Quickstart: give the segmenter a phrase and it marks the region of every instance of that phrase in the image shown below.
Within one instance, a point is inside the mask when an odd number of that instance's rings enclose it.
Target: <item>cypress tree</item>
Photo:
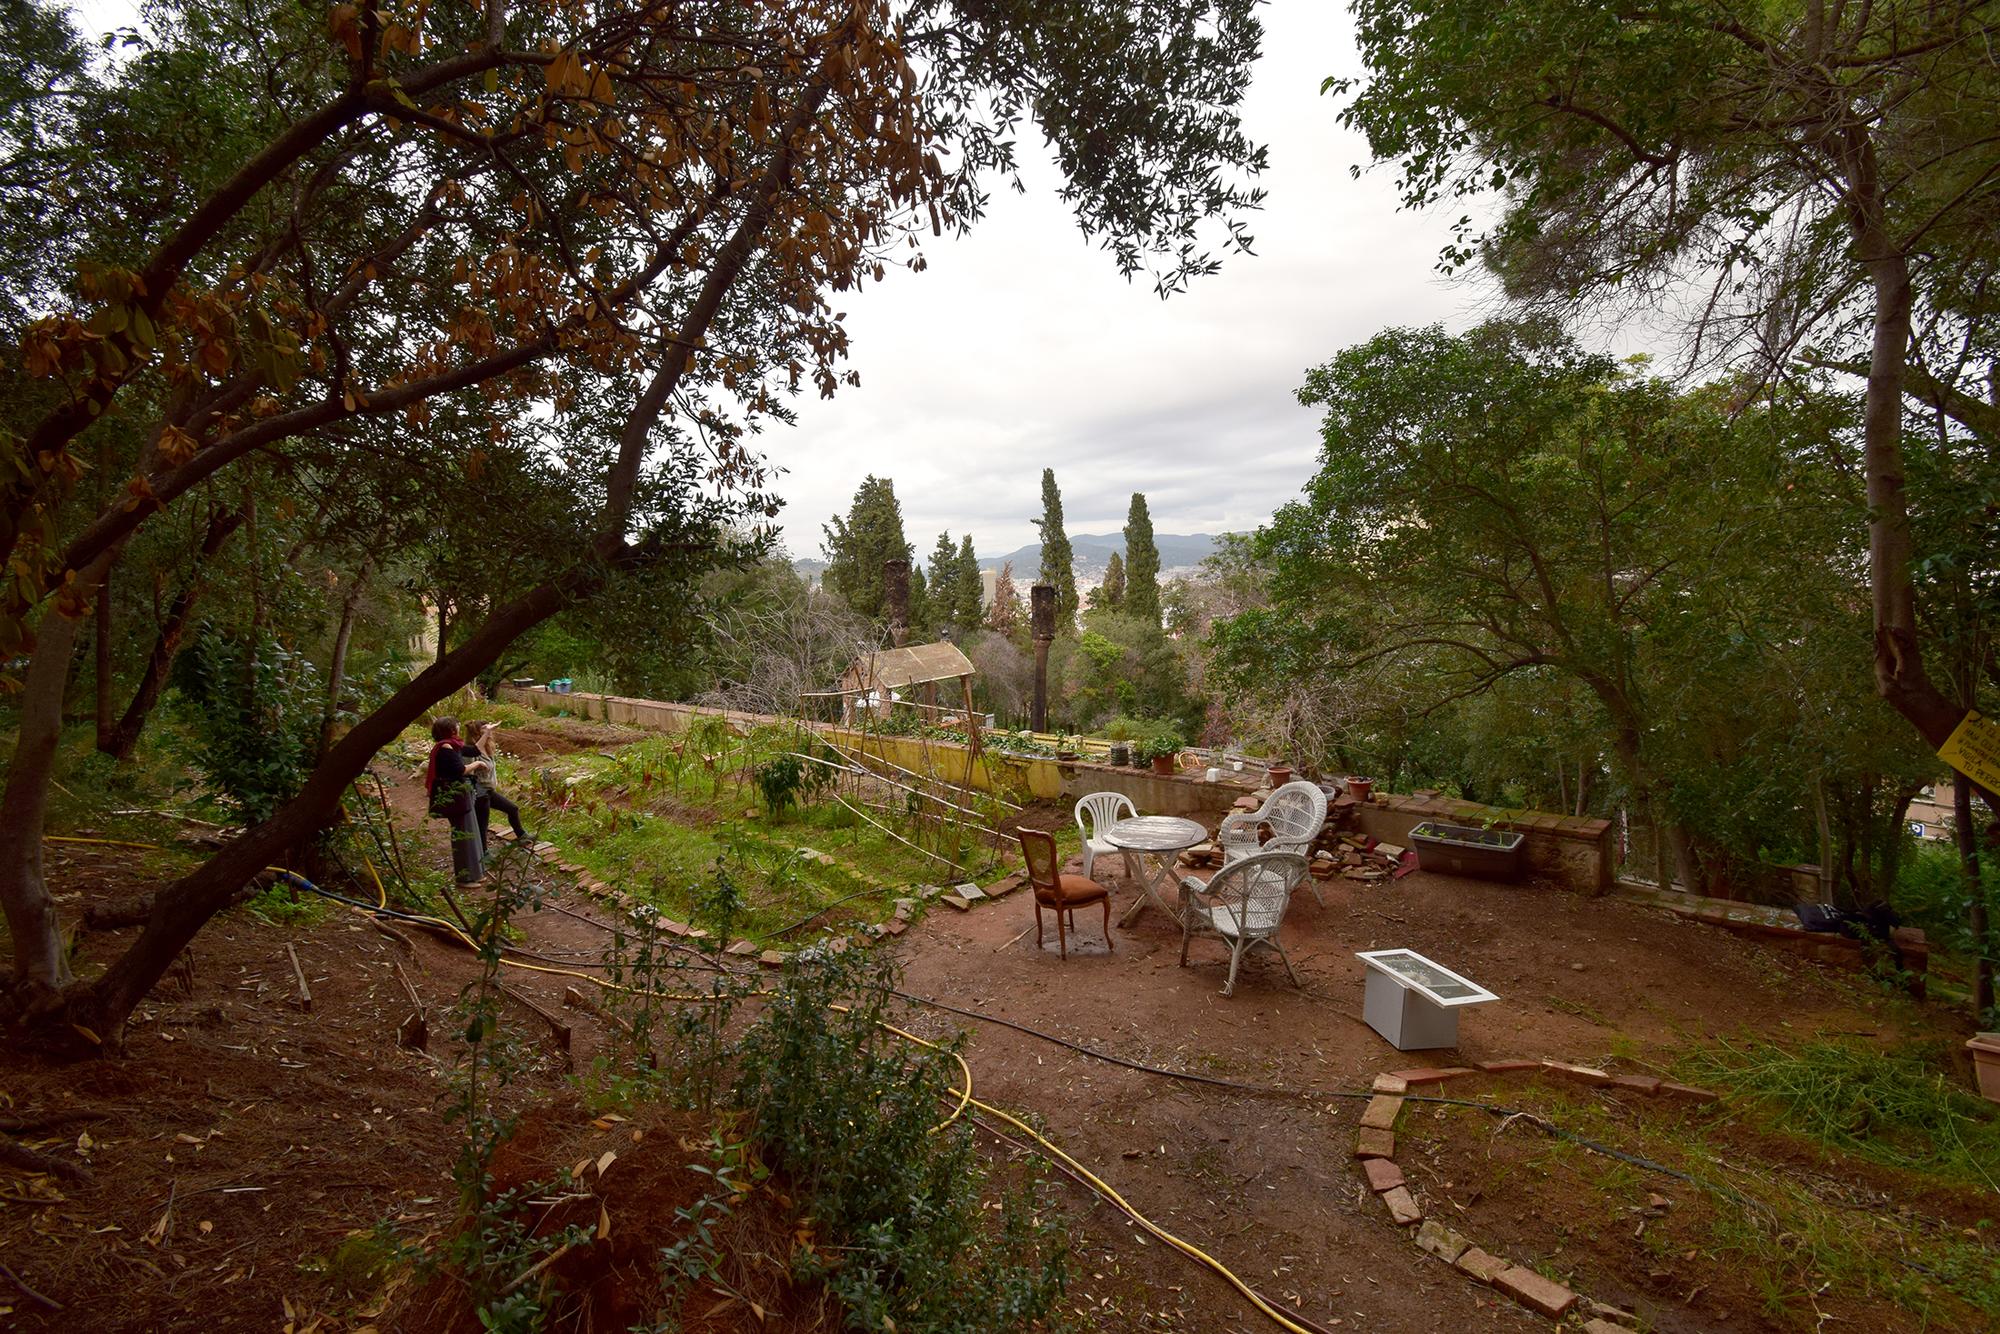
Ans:
[[[953,619],[963,632],[969,633],[980,625],[983,611],[983,578],[974,549],[972,538],[969,533],[963,536],[957,555],[957,600],[954,608]]]
[[[1057,633],[1063,633],[1073,628],[1079,603],[1073,566],[1073,551],[1065,532],[1061,497],[1052,469],[1045,468],[1042,478],[1043,515],[1037,522],[1041,541],[1040,581],[1052,585],[1055,591]]]
[[[879,625],[887,621],[883,562],[899,558],[914,562],[914,551],[905,538],[901,513],[891,479],[868,476],[858,488],[845,521],[837,515],[824,528],[823,549],[829,563],[823,577],[823,585],[840,596],[850,608]],[[912,610],[914,622],[916,586],[913,578]]]
[[[1125,551],[1123,590],[1125,611],[1153,625],[1159,625],[1161,612],[1158,578],[1160,560],[1146,499],[1142,493],[1133,493],[1124,531]]]
[[[929,558],[927,583],[933,634],[949,626],[958,628],[959,576],[955,547],[947,531],[941,532]]]
[[[1120,610],[1125,600],[1126,584],[1126,570],[1124,562],[1119,553],[1113,552],[1109,559],[1104,579],[1092,595],[1092,607],[1113,611]]]
[[[936,618],[935,598],[928,589],[922,565],[913,562],[910,570],[907,636],[906,642],[912,644],[928,642],[935,638]]]

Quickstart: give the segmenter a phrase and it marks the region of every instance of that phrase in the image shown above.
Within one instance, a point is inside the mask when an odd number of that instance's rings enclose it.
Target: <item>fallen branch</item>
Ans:
[[[543,1020],[550,1028],[558,1046],[567,1054],[570,1049],[572,1032],[569,1025],[563,1022],[560,1017],[545,1009],[532,999],[518,991],[505,985],[496,983],[497,988],[504,996],[522,1006]]]
[[[65,1309],[63,1304],[41,1293],[32,1287],[4,1262],[0,1262],[0,1274],[4,1274],[29,1299],[51,1311],[60,1311]]]
[[[89,1183],[95,1179],[90,1171],[82,1165],[35,1151],[6,1139],[0,1139],[0,1162],[25,1171],[56,1176],[78,1183]]]
[[[20,1117],[0,1116],[0,1132],[16,1134],[35,1133],[60,1125],[72,1124],[81,1121],[99,1121],[107,1119],[108,1113],[82,1109],[75,1109]]]

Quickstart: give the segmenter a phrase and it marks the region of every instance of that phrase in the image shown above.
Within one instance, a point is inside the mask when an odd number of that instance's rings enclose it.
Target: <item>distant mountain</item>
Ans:
[[[1080,580],[1092,581],[1101,578],[1113,553],[1124,556],[1124,539],[1121,531],[1107,534],[1070,534],[1076,573]],[[1171,534],[1155,533],[1162,572],[1194,567],[1214,551],[1218,536],[1209,534]],[[1030,583],[1040,568],[1041,545],[1033,542],[1004,555],[979,557],[982,569],[998,570],[1004,563],[1011,562],[1017,579],[1026,578]]]
[[[1071,534],[1075,572],[1079,582],[1089,588],[1102,579],[1112,554],[1125,555],[1122,531],[1108,534]],[[1163,575],[1194,568],[1215,550],[1217,534],[1155,534],[1155,543],[1159,551]],[[1040,569],[1041,544],[1033,542],[1004,555],[978,557],[982,570],[997,572],[1003,564],[1011,562],[1016,577],[1023,587],[1033,582]],[[791,561],[795,571],[810,583],[817,583],[828,563],[824,559],[800,558]]]

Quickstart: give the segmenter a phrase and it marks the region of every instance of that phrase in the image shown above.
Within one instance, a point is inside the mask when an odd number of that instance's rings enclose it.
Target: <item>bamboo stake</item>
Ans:
[[[857,756],[886,766],[899,772],[921,780],[949,783],[935,773],[927,775],[908,768],[884,756],[870,754],[857,749],[853,749],[853,755],[848,754],[851,748],[843,748],[841,743],[831,740],[819,733],[815,733],[819,740],[837,753],[852,759]],[[1003,798],[994,793],[987,793],[990,799],[1014,811],[1021,811],[1022,807]]]
[[[836,793],[836,800],[866,822],[893,839],[932,859],[958,870],[958,864],[928,849],[924,848],[883,825]]]

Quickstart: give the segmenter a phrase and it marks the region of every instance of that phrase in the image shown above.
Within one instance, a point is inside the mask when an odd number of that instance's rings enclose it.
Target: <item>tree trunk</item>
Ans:
[[[1974,1023],[1982,1023],[1995,1002],[1994,961],[1990,935],[1989,912],[1980,859],[1979,838],[1974,826],[1970,785],[1961,777],[1954,782],[1953,811],[1955,841],[1965,879],[1968,902],[1968,926],[1975,954],[1973,985]]]
[[[1840,143],[1840,158],[1846,181],[1848,214],[1856,257],[1869,278],[1874,302],[1872,337],[1863,417],[1864,463],[1869,514],[1869,574],[1873,613],[1875,671],[1878,694],[1917,728],[1932,748],[1942,745],[1963,714],[1928,678],[1917,629],[1916,596],[1911,570],[1912,544],[1901,433],[1906,366],[1911,331],[1912,291],[1907,254],[1889,233],[1873,139],[1866,125],[1845,126]]]
[[[130,703],[107,738],[101,731],[97,748],[122,764],[129,759],[149,717],[161,697],[202,587],[202,566],[216,555],[245,517],[240,510],[211,517],[203,542],[188,578],[167,609]]]
[[[325,752],[299,794],[258,825],[230,842],[208,862],[157,894],[151,915],[138,939],[95,983],[70,990],[66,1018],[90,1030],[109,1048],[120,1046],[125,1018],[204,925],[249,881],[335,818],[343,794],[381,749],[438,702],[468,683],[513,640],[603,582],[603,566],[593,562],[541,586],[494,613],[455,650],[426,669]]]
[[[115,561],[106,571],[98,587],[94,611],[94,721],[98,749],[104,749],[111,732],[112,695],[113,677],[111,583]]]
[[[332,743],[340,696],[344,685],[345,665],[360,598],[372,574],[372,558],[361,564],[343,602],[342,614],[330,659],[320,746],[322,754]]]
[[[14,946],[14,982],[18,993],[31,1001],[60,990],[72,980],[43,871],[42,839],[68,676],[81,623],[53,603],[41,619],[21,698],[16,745],[0,806],[0,898]]]
[[[1617,692],[1594,687],[1616,720],[1624,712],[1629,716],[1618,722],[1613,749],[1625,774],[1633,802],[1646,813],[1655,830],[1659,880],[1662,889],[1672,889],[1675,875],[1690,893],[1704,893],[1706,884],[1686,829],[1665,815],[1666,804],[1642,751],[1641,732]]]

